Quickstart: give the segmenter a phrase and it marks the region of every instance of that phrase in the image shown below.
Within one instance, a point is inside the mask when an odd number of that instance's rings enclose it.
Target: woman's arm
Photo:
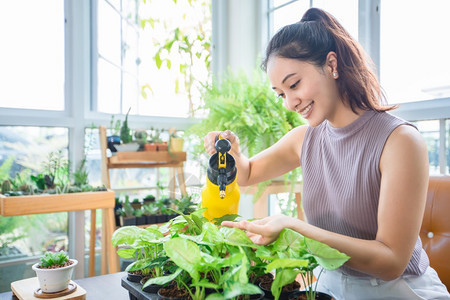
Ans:
[[[380,169],[382,176],[378,212],[378,230],[375,240],[363,240],[327,231],[311,225],[297,219],[285,216],[275,216],[252,222],[244,221],[237,223],[225,222],[221,225],[237,227],[248,231],[248,235],[255,243],[266,244],[274,241],[283,228],[290,228],[306,236],[324,243],[350,256],[347,266],[384,280],[391,280],[400,276],[404,271],[411,257],[420,229],[425,205],[428,182],[428,161],[426,145],[420,134],[413,128],[409,126],[399,126],[390,136],[383,151],[380,163]]]
[[[238,172],[238,185],[245,186],[255,184],[266,180],[274,178],[292,170],[300,166],[300,154],[304,136],[307,126],[300,126],[293,129],[272,146],[249,159],[242,154],[240,148],[239,139],[235,134],[228,130],[223,132],[216,131],[208,133],[204,140],[204,144],[206,151],[210,154],[215,153],[214,145],[215,137],[219,134],[230,141],[232,145],[231,153],[235,159]]]

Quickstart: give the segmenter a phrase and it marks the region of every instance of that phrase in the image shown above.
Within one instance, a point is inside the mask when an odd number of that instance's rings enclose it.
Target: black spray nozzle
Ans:
[[[231,149],[231,144],[229,140],[225,139],[218,139],[215,144],[215,147],[216,151],[223,154],[230,151]]]
[[[227,152],[231,150],[231,143],[226,139],[217,139],[215,145],[217,152],[211,156],[209,162],[209,166],[207,170],[207,174],[210,181],[215,184],[219,186],[220,197],[223,199],[225,196],[226,185],[230,184],[236,177],[236,172],[237,172],[234,158]]]

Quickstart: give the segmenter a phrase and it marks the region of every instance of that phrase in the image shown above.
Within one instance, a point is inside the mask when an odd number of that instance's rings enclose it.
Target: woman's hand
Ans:
[[[231,149],[231,153],[233,156],[240,155],[240,146],[239,139],[236,134],[229,130],[224,130],[226,131],[214,131],[210,132],[205,136],[204,141],[204,146],[206,150],[206,152],[210,155],[211,155],[217,152],[216,151],[215,147],[216,137],[220,135],[222,137],[230,141],[232,147]]]
[[[292,218],[285,215],[280,214],[253,221],[252,222],[245,220],[239,222],[225,221],[220,224],[227,227],[232,227],[247,231],[247,235],[255,244],[262,245],[266,245],[276,240],[283,229],[287,227],[290,222],[293,221]]]

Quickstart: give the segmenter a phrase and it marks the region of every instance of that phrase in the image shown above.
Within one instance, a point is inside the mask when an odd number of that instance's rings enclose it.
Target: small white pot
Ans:
[[[41,290],[46,293],[53,293],[61,291],[67,288],[72,277],[73,269],[79,262],[75,259],[70,259],[73,263],[69,266],[64,267],[55,269],[44,269],[38,268],[39,263],[33,264],[32,268],[36,273],[38,278]]]

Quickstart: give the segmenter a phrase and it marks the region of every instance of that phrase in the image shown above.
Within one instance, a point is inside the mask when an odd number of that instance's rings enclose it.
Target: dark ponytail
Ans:
[[[382,104],[385,99],[376,76],[372,70],[373,64],[362,48],[332,15],[318,8],[310,8],[303,16],[300,22],[285,26],[276,33],[267,46],[265,59],[262,65],[263,69],[267,70],[267,62],[273,56],[309,62],[319,67],[323,67],[326,62],[326,57],[330,51],[336,52],[337,57],[339,78],[337,80],[338,91],[342,99],[347,102],[351,109],[356,113],[357,108],[364,110],[386,111],[396,108],[395,106],[386,106]]]

